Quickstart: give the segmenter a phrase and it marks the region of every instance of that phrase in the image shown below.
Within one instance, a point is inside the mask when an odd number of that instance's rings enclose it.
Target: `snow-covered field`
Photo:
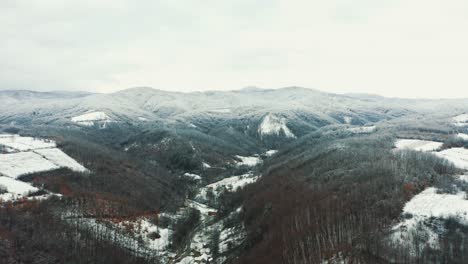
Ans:
[[[463,224],[468,224],[468,201],[465,197],[465,192],[459,192],[456,194],[437,193],[437,189],[431,186],[408,201],[403,210],[404,219],[399,223],[393,227],[392,240],[396,242],[400,245],[410,249],[413,253],[422,248],[413,248],[416,246],[421,247],[427,245],[433,248],[438,248],[438,235],[432,223],[434,219],[443,219],[454,218]],[[414,236],[420,236],[424,233],[425,240],[422,244],[418,245],[414,243]]]
[[[269,150],[265,152],[265,154],[267,157],[271,157],[272,156],[278,152],[278,150]]]
[[[436,155],[442,158],[444,158],[448,160],[454,164],[457,168],[464,169],[468,170],[468,149],[462,148],[450,148],[452,149],[448,149],[438,152],[432,152]]]
[[[462,133],[458,133],[457,136],[459,138],[464,139],[462,140],[468,141],[468,134]]]
[[[353,133],[360,134],[365,134],[374,132],[376,130],[376,126],[362,126],[360,127],[353,127],[345,129]]]
[[[88,170],[72,158],[59,149],[57,148],[51,148],[49,149],[40,149],[33,151],[36,153],[42,156],[56,165],[60,167],[68,168],[74,171],[81,172],[85,172]]]
[[[464,127],[464,126],[468,126],[468,114],[462,114],[455,117],[453,117],[453,121],[455,126]]]
[[[468,183],[468,175],[460,175],[458,178],[460,179],[458,180]]]
[[[17,178],[22,175],[53,170],[61,168],[44,157],[33,152],[17,152],[19,153],[4,154],[0,154],[0,174],[13,178]]]
[[[251,173],[247,173],[242,175],[229,177],[221,180],[217,182],[212,183],[200,189],[199,194],[196,196],[202,199],[206,199],[207,194],[208,190],[211,190],[215,196],[219,195],[219,191],[224,190],[231,191],[229,192],[235,191],[249,184],[256,182],[259,178],[259,176],[255,176]]]
[[[0,154],[0,175],[3,183],[7,188],[8,194],[3,194],[3,198],[9,197],[9,200],[16,198],[20,198],[27,195],[31,191],[35,191],[38,189],[27,183],[14,180],[23,175],[54,170],[61,168],[67,168],[79,172],[84,172],[88,171],[87,169],[72,158],[57,148],[54,141],[29,137],[24,137],[17,135],[0,135],[0,145],[6,146],[12,149],[11,153],[4,154]]]
[[[85,126],[91,126],[95,125],[95,122],[103,122],[105,123],[113,121],[111,119],[106,113],[96,111],[98,112],[93,112],[84,114],[79,116],[71,117],[71,121],[77,124]]]
[[[276,135],[276,136],[280,135],[281,131],[283,132],[286,137],[291,138],[296,138],[296,137],[288,127],[287,127],[285,118],[281,118],[271,114],[267,114],[263,119],[258,129],[258,133],[262,136],[267,135]]]
[[[440,148],[443,144],[444,143],[439,142],[422,140],[412,139],[398,139],[395,143],[395,147],[398,149],[407,149],[411,150],[428,152],[430,151],[434,151]]]
[[[25,151],[46,148],[52,148],[56,147],[56,143],[54,141],[39,139],[31,137],[25,137],[17,135],[6,134],[2,134],[0,137],[0,145],[8,147],[16,151]]]
[[[223,187],[230,191],[234,191],[247,185],[255,182],[258,180],[258,176],[254,176],[251,174],[246,174],[242,175],[229,177],[214,183],[210,184],[206,186],[208,188],[212,188],[215,193],[217,189]]]
[[[257,165],[262,162],[261,158],[257,156],[246,157],[237,155],[236,158],[240,160],[236,162],[236,165],[241,166],[247,166],[252,167]]]
[[[16,198],[20,198],[34,192],[38,191],[39,190],[35,187],[34,187],[29,184],[9,177],[1,176],[0,179],[0,187],[4,187],[1,189],[5,189],[8,193],[0,194],[0,200],[5,201],[12,200]]]

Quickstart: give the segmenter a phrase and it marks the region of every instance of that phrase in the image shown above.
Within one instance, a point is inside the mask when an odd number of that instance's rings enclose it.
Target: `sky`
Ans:
[[[335,93],[367,93],[395,97],[455,98],[468,97],[468,0],[214,0],[0,0],[0,89],[57,90],[80,90],[96,92],[111,92],[132,87],[144,86],[173,91],[231,90],[251,86],[270,88],[297,86],[312,88]]]

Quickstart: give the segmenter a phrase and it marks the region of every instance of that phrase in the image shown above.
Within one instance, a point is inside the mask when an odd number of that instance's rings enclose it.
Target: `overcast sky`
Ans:
[[[137,86],[149,86],[160,89],[181,91],[238,89],[247,86],[274,88],[288,86],[301,86],[339,93],[354,92],[404,97],[468,97],[468,1],[462,0],[173,0],[0,0],[0,89],[67,90],[83,90],[101,92],[109,92]]]

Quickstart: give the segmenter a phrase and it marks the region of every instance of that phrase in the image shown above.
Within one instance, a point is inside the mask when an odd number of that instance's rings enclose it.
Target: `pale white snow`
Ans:
[[[16,178],[20,176],[25,174],[34,173],[59,169],[59,167],[50,161],[44,158],[40,155],[33,152],[17,152],[19,153],[4,154],[0,154],[0,174],[13,178]]]
[[[63,167],[68,168],[74,171],[80,172],[84,172],[88,171],[87,169],[72,158],[59,149],[55,148],[50,148],[52,149],[40,149],[33,151],[60,167]]]
[[[458,133],[457,136],[459,138],[464,139],[462,140],[468,141],[468,134],[462,133]]]
[[[253,156],[247,157],[236,155],[236,158],[242,160],[240,161],[236,161],[236,164],[239,166],[247,166],[252,167],[257,165],[262,162],[261,158],[257,156]]]
[[[269,157],[272,156],[278,152],[278,150],[269,150],[265,152],[265,155]]]
[[[360,134],[365,134],[374,132],[376,130],[376,126],[362,126],[360,127],[353,127],[345,129],[353,133]]]
[[[344,119],[345,123],[347,124],[351,124],[351,123],[353,119],[353,118],[349,116],[345,116]]]
[[[200,180],[202,179],[201,176],[197,175],[198,174],[188,173],[184,173],[184,176],[190,178],[194,180]]]
[[[220,236],[219,251],[220,253],[224,253],[228,251],[230,246],[236,246],[240,244],[245,238],[246,237],[246,233],[244,229],[234,228],[228,228],[221,231]]]
[[[462,148],[449,148],[451,149],[446,149],[442,151],[438,152],[432,152],[436,155],[442,158],[444,158],[448,160],[453,163],[456,167],[463,169],[468,169],[468,149]]]
[[[56,147],[56,143],[54,141],[41,139],[30,137],[25,137],[17,135],[5,135],[5,134],[0,136],[0,145],[3,145],[15,150],[16,151],[24,151],[45,148],[51,148]]]
[[[404,207],[403,211],[403,215],[410,215],[393,227],[392,240],[405,247],[414,253],[419,250],[413,242],[415,234],[420,237],[423,232],[426,240],[418,246],[428,245],[433,248],[438,248],[438,235],[431,227],[429,219],[433,218],[447,219],[451,217],[456,218],[461,224],[468,224],[468,200],[465,199],[465,192],[460,192],[453,194],[437,193],[437,189],[432,186],[412,198]]]
[[[88,113],[78,116],[70,118],[72,122],[85,126],[92,126],[97,122],[106,122],[104,123],[111,122],[110,118],[106,113],[102,112],[90,112],[92,113]]]
[[[148,121],[148,119],[144,117],[138,117],[138,120],[141,121]]]
[[[395,143],[395,147],[398,149],[406,149],[418,151],[422,151],[427,152],[436,150],[440,148],[443,144],[444,143],[439,142],[422,140],[412,139],[398,139]]]
[[[217,182],[212,183],[203,188],[200,189],[199,197],[206,198],[206,194],[209,188],[213,191],[214,195],[218,195],[218,190],[222,189],[226,189],[228,191],[237,191],[238,189],[243,187],[249,184],[256,182],[259,178],[258,176],[254,176],[250,173],[249,173],[241,175],[229,177],[221,180]]]
[[[453,117],[454,125],[457,126],[461,127],[468,126],[468,114],[462,114],[455,117]]]
[[[209,164],[205,162],[202,162],[202,164],[203,168],[208,169],[213,167]]]
[[[296,137],[287,126],[286,123],[286,119],[271,114],[267,114],[263,119],[258,129],[258,133],[262,136],[267,135],[280,135],[281,131],[283,132],[286,137],[291,138],[296,138]]]
[[[213,212],[217,212],[217,210],[210,207],[204,204],[191,200],[187,200],[186,203],[187,206],[194,209],[199,210],[202,216],[202,217],[208,215],[208,213]]]
[[[10,148],[15,148],[15,152],[4,154],[0,154],[0,175],[4,175],[12,178],[16,178],[22,175],[53,170],[65,167],[80,172],[85,172],[87,169],[56,147],[56,143],[53,141],[46,140],[29,137],[24,137],[17,135],[0,135],[0,145],[8,146]]]
[[[2,176],[0,176],[0,187],[3,187],[7,192],[8,193],[0,194],[0,200],[5,201],[7,201],[20,198],[39,190],[35,187],[34,187],[28,183],[13,179],[13,178]]]
[[[468,183],[468,175],[461,175],[457,178],[460,178],[458,179],[464,182]]]

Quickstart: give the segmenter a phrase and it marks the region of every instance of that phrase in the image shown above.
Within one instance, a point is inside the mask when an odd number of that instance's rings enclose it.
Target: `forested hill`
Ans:
[[[168,92],[149,88],[135,88],[109,94],[15,91],[0,91],[0,263],[137,263],[466,263],[468,259],[468,218],[466,194],[468,187],[468,100],[415,100],[351,94],[339,95],[304,88],[262,89],[250,87],[242,90],[183,93]]]

